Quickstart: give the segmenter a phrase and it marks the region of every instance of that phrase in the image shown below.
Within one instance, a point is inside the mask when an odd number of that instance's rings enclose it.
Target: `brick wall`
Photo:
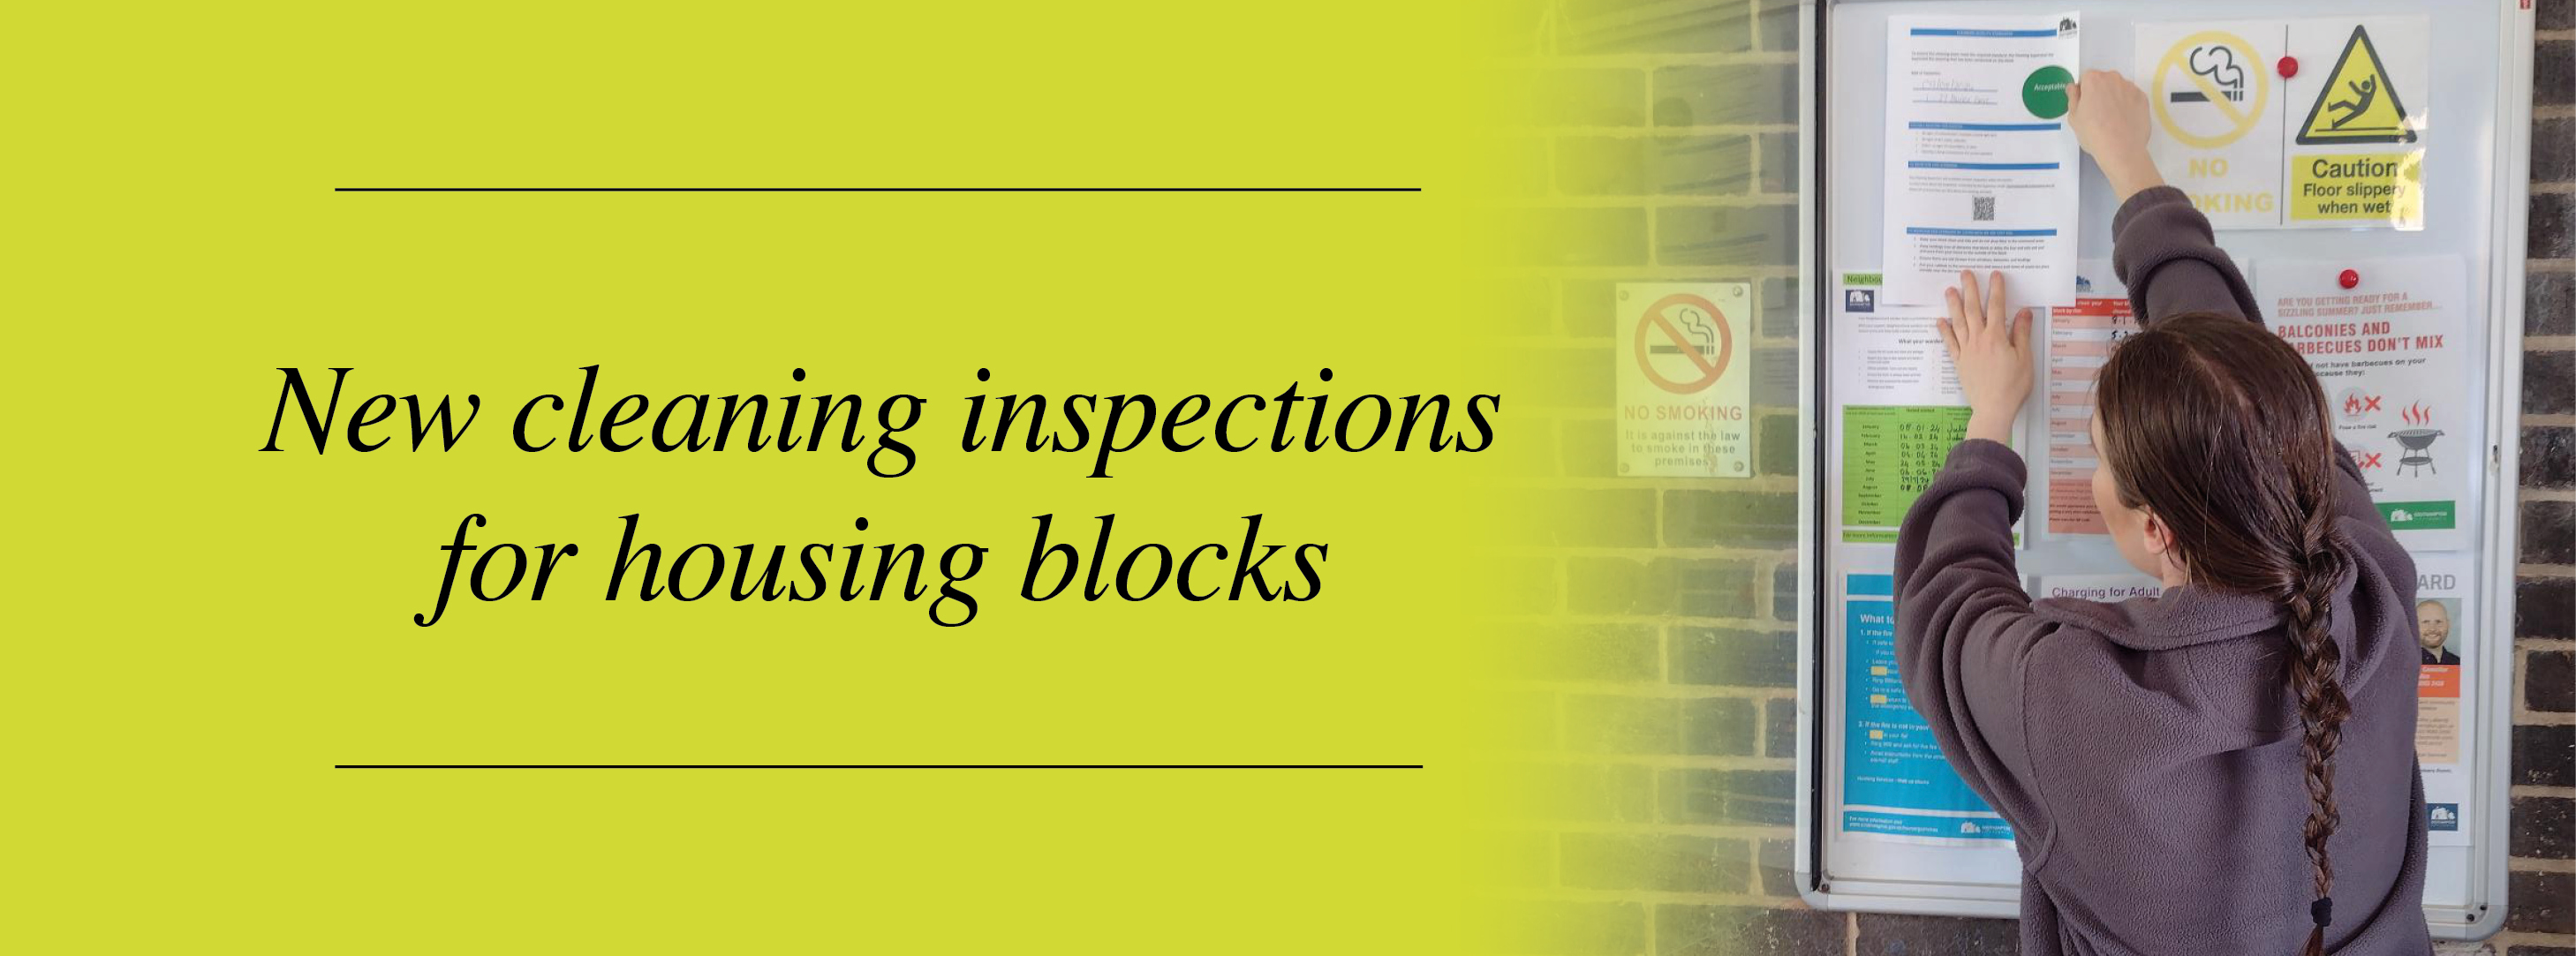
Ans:
[[[1797,488],[1795,8],[1793,4],[1566,2],[1528,5],[1498,36],[1510,58],[1501,80],[1513,130],[1493,141],[1520,210],[1506,228],[1517,271],[1513,336],[1521,363],[1544,376],[1516,399],[1518,423],[1544,405],[1543,502],[1522,527],[1525,667],[1507,692],[1514,712],[1539,715],[1522,739],[1529,767],[1552,791],[1507,838],[1522,848],[1510,876],[1512,912],[1530,931],[1522,948],[1573,953],[1845,952],[1852,928],[1845,916],[1809,911],[1797,902],[1788,870],[1792,813]],[[1613,284],[1650,281],[1752,281],[1759,310],[1752,332],[1757,476],[1734,482],[1619,478],[1613,446]]]
[[[1543,371],[1515,396],[1516,435],[1543,498],[1516,527],[1514,655],[1492,712],[1509,714],[1514,765],[1547,781],[1547,796],[1515,804],[1485,876],[1501,887],[1503,935],[1525,951],[1632,954],[2004,952],[2014,945],[2013,922],[1821,913],[1802,906],[1792,886],[1796,455],[1796,4],[1790,0],[1520,0],[1475,35],[1504,59],[1490,82],[1510,108],[1484,152],[1509,172],[1504,256],[1513,264],[1497,329],[1522,367]],[[2514,776],[2513,911],[2505,944],[2522,956],[2568,956],[2576,941],[2570,810],[2576,807],[2576,717],[2569,702],[2576,629],[2576,232],[2576,105],[2571,105],[2568,4],[2544,0],[2537,141],[2557,148],[2535,150],[2525,395],[2523,529]],[[1649,280],[1754,282],[1759,310],[1753,335],[1756,477],[1741,482],[1618,478],[1612,445],[1613,284]]]
[[[2521,444],[2520,565],[2517,586],[2515,723],[2511,777],[2510,903],[2505,934],[2495,941],[2512,956],[2569,956],[2576,953],[2576,818],[2576,690],[2576,54],[2576,2],[2542,0],[2538,8],[2531,187]]]

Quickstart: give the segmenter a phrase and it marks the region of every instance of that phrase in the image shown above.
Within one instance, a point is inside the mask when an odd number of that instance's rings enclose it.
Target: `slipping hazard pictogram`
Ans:
[[[2296,135],[2296,143],[2309,145],[2332,144],[2410,143],[2416,140],[2401,99],[2365,28],[2356,26]]]

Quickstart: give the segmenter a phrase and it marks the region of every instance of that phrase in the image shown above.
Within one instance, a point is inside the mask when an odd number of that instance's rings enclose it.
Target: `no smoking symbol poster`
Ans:
[[[2134,63],[2157,127],[2149,141],[2158,171],[2219,229],[2345,228],[2420,229],[2425,198],[2421,167],[2429,125],[2419,105],[2429,103],[2429,21],[2425,16],[2328,17],[2268,20],[2143,22],[2135,25]]]
[[[1750,330],[1745,321],[1753,314],[1750,287],[1747,283],[1631,283],[1616,287],[1616,308],[1623,339],[1615,354],[1617,454],[1620,475],[1656,477],[1749,477],[1752,472],[1749,398]]]

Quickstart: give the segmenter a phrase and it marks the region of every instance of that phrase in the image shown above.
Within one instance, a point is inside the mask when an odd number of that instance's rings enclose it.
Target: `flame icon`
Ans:
[[[2364,402],[2357,392],[2346,395],[2343,406],[2343,410],[2346,415],[2357,415],[2364,410]]]
[[[2415,402],[2406,407],[2401,413],[2402,417],[2408,424],[2418,426],[2429,425],[2431,420],[2431,409]]]

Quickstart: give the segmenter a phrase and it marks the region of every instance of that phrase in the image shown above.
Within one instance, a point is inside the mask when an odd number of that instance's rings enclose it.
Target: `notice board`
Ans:
[[[2088,69],[2119,69],[2148,92],[2158,126],[2152,147],[2167,181],[2191,194],[2249,278],[2273,328],[2306,353],[2381,510],[2419,565],[2419,628],[2442,639],[2421,670],[2418,751],[2427,779],[2429,850],[2425,909],[2436,938],[2479,939],[2500,928],[2504,914],[2515,527],[2513,520],[2533,22],[2520,0],[2359,0],[2327,7],[2297,0],[2065,3],[1994,0],[1806,0],[1801,9],[1802,376],[1801,638],[1797,881],[1819,908],[1992,917],[2017,916],[2020,866],[2010,826],[1959,783],[1904,699],[1893,656],[1893,542],[1898,521],[1966,424],[1926,307],[1890,292],[1882,240],[1890,224],[1889,142],[1910,128],[1888,112],[1890,35],[1942,17],[2007,16],[2058,31]],[[2114,198],[2087,159],[2077,180],[2074,291],[2039,312],[2037,386],[2014,436],[2032,475],[2017,557],[2031,593],[2114,600],[2158,590],[2117,556],[2089,502],[2091,371],[2135,322],[2109,261]],[[2035,129],[2050,120],[2043,73],[2026,90]],[[2390,347],[2414,356],[2400,373],[2374,358]]]

